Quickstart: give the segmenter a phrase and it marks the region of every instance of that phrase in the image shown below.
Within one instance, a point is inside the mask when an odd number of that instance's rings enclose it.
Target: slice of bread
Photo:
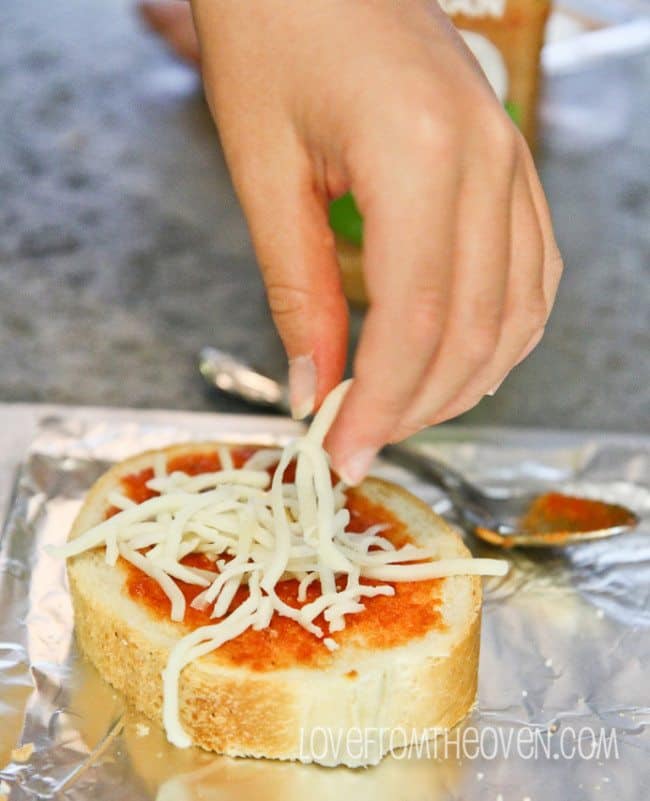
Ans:
[[[355,766],[376,763],[386,751],[399,744],[422,739],[458,723],[472,707],[476,695],[480,629],[481,583],[477,576],[455,576],[435,581],[402,583],[418,602],[411,605],[400,603],[400,594],[382,599],[381,637],[370,610],[348,616],[346,629],[336,635],[339,648],[332,653],[314,637],[318,658],[297,659],[288,642],[294,622],[286,620],[284,634],[268,640],[273,631],[254,632],[266,638],[263,665],[253,658],[236,658],[225,646],[184,668],[180,682],[180,719],[195,745],[230,756],[253,756]],[[173,646],[191,629],[184,623],[174,623],[129,591],[129,570],[125,564],[106,565],[103,547],[72,557],[67,566],[75,614],[76,636],[81,649],[108,682],[121,691],[137,710],[160,723],[163,693],[161,674]],[[353,492],[376,510],[381,506],[390,518],[400,520],[402,534],[417,545],[436,544],[440,558],[466,557],[470,555],[458,535],[426,505],[399,486],[371,477]],[[109,493],[123,490],[122,479],[152,466],[156,452],[148,452],[115,465],[91,488],[70,533],[71,540],[102,521],[110,509]],[[215,452],[216,443],[171,446],[163,451],[167,460]],[[426,630],[417,627],[423,618],[431,623]],[[438,612],[426,618],[427,608]]]

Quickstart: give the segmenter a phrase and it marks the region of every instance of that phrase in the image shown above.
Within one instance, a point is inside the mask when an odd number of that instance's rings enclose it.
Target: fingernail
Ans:
[[[545,329],[541,329],[541,330],[534,334],[529,341],[518,359],[517,364],[524,360],[535,348],[540,342],[545,332]]]
[[[376,448],[370,447],[362,449],[348,457],[339,468],[337,472],[344,483],[350,486],[356,486],[364,479],[368,472],[377,452]]]
[[[294,420],[301,420],[311,414],[314,408],[316,392],[316,368],[311,355],[304,355],[289,360],[289,387],[291,414]]]
[[[505,375],[503,379],[496,384],[493,388],[486,393],[487,396],[494,396],[500,387],[507,376],[508,374]]]

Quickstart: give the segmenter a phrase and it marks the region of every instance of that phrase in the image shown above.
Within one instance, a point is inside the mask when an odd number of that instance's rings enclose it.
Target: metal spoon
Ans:
[[[492,544],[507,548],[518,546],[555,547],[618,535],[631,530],[640,522],[638,516],[625,507],[596,500],[566,496],[559,493],[527,493],[496,497],[485,492],[472,484],[459,473],[437,459],[405,445],[386,445],[380,453],[382,457],[407,469],[443,489],[466,527],[478,536]],[[199,354],[199,369],[208,385],[264,409],[289,413],[288,391],[286,386],[262,374],[233,355],[210,347],[204,347]]]

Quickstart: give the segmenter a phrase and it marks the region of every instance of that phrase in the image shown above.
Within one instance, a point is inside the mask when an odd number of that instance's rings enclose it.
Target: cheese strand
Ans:
[[[328,395],[307,432],[283,449],[258,450],[241,468],[235,468],[229,448],[218,446],[219,470],[192,476],[177,470],[169,474],[163,454],[153,456],[154,476],[147,483],[147,488],[159,494],[138,504],[116,491],[108,499],[118,512],[50,553],[67,558],[103,546],[105,561],[112,566],[120,556],[157,582],[171,603],[170,620],[183,621],[187,603],[177,581],[201,588],[190,606],[208,612],[216,622],[198,628],[179,639],[171,651],[163,675],[163,722],[170,741],[181,748],[192,744],[179,719],[179,686],[183,669],[249,629],[266,629],[275,614],[294,620],[332,652],[341,646],[331,635],[346,628],[346,616],[363,613],[364,598],[395,595],[394,584],[463,575],[505,575],[507,563],[491,559],[440,559],[434,545],[423,547],[409,543],[397,548],[384,534],[388,524],[375,524],[360,532],[350,532],[345,487],[339,482],[333,487],[328,456],[322,444],[350,385],[350,381],[341,384]],[[296,579],[298,608],[278,596],[278,583],[288,579]],[[216,565],[217,572],[189,566],[181,561],[190,554],[202,554]],[[233,607],[234,598],[242,587],[248,591],[242,603]],[[292,460],[296,461],[295,481],[285,481]],[[272,479],[266,470],[276,465]],[[366,584],[363,579],[387,583]],[[314,622],[322,615],[323,626]],[[314,586],[321,586],[314,598]]]

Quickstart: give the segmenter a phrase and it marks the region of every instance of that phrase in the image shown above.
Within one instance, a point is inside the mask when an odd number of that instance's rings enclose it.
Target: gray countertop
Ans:
[[[270,319],[242,216],[233,194],[197,76],[171,59],[160,44],[142,31],[127,0],[23,0],[0,9],[0,400],[234,411],[238,405],[205,392],[195,370],[196,350],[208,343],[238,352],[279,377],[284,371],[284,356]],[[650,428],[650,53],[627,58],[577,74],[548,79],[542,108],[543,134],[539,160],[567,267],[556,308],[543,344],[504,384],[498,393],[463,418],[467,422],[640,431]]]

